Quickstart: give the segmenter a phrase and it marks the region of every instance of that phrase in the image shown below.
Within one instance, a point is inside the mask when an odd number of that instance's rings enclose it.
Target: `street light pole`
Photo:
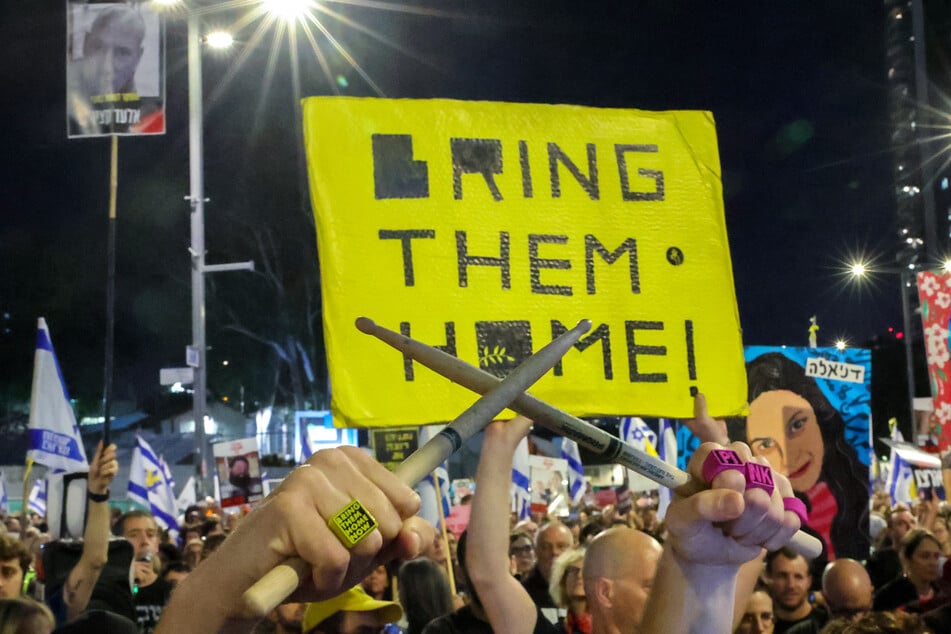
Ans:
[[[909,400],[910,426],[912,437],[912,442],[916,442],[915,436],[916,432],[915,409],[914,405],[915,393],[914,358],[912,346],[911,325],[911,307],[909,297],[909,286],[914,280],[914,270],[910,268],[902,268],[900,275],[903,321],[904,346],[907,378],[907,388]]]
[[[194,11],[189,11],[187,33],[190,194],[188,198],[191,207],[190,228],[191,245],[192,329],[193,346],[197,353],[197,364],[193,389],[193,413],[195,424],[195,477],[198,497],[204,497],[208,492],[205,481],[206,469],[206,443],[204,422],[206,401],[205,289],[204,285],[205,259],[204,232],[203,131],[201,55],[201,43],[199,17]]]
[[[212,493],[206,482],[207,474],[208,447],[204,422],[207,399],[206,326],[205,295],[205,273],[244,270],[254,271],[254,261],[205,265],[204,206],[206,200],[204,191],[203,168],[203,107],[201,57],[201,26],[198,12],[190,11],[188,15],[187,35],[190,193],[187,198],[191,204],[190,233],[191,237],[190,252],[192,263],[191,279],[192,293],[192,325],[193,347],[196,355],[195,376],[193,387],[193,415],[195,423],[195,477],[197,488],[196,494],[200,497]]]

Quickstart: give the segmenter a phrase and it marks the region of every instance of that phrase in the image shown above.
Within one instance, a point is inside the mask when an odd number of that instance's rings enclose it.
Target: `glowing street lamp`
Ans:
[[[290,22],[305,17],[314,7],[314,2],[311,0],[263,0],[262,4],[265,10],[270,14]]]
[[[858,260],[848,263],[849,279],[857,283],[861,283],[869,279],[871,275],[881,273],[898,274],[900,278],[903,320],[904,343],[907,380],[907,389],[909,401],[911,421],[914,425],[915,415],[914,411],[915,387],[913,355],[911,331],[911,308],[907,290],[915,281],[914,275],[918,266],[914,261],[905,266],[892,269],[876,267],[872,267],[864,261]]]
[[[230,48],[234,43],[234,39],[232,35],[225,31],[212,31],[204,38],[207,45],[213,49],[222,50]]]

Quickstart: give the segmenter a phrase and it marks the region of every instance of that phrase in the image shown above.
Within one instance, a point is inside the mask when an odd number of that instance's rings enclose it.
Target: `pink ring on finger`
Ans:
[[[704,480],[709,484],[719,474],[724,471],[733,469],[745,473],[744,464],[738,453],[732,450],[724,449],[717,449],[711,451],[705,459],[701,470],[701,474]]]
[[[795,497],[785,497],[783,501],[784,510],[792,512],[798,516],[802,526],[807,525],[807,510],[805,505],[802,501]]]
[[[767,466],[752,462],[745,463],[746,490],[757,488],[764,490],[771,497],[775,487],[771,469]]]

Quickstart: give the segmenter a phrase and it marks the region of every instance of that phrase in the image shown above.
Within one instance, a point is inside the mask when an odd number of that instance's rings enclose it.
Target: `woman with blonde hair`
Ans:
[[[586,600],[582,572],[585,550],[582,546],[565,552],[558,556],[553,563],[550,581],[549,591],[556,605],[567,610],[565,618],[559,625],[561,630],[567,634],[591,634],[592,623]]]

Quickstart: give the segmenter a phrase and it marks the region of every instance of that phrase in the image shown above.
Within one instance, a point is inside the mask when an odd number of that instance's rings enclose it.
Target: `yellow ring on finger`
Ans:
[[[355,497],[352,501],[330,518],[327,523],[328,527],[347,549],[351,549],[374,530],[378,527],[378,523],[373,516]]]

